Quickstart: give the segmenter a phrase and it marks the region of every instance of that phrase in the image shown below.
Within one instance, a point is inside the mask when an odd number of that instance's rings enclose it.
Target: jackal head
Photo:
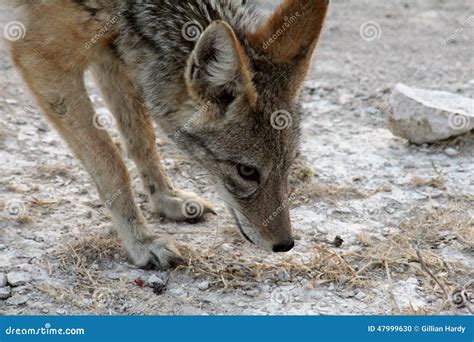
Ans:
[[[288,200],[289,194],[288,183],[289,169],[297,153],[300,131],[300,117],[296,102],[299,90],[309,68],[311,57],[319,36],[327,8],[327,0],[288,0],[255,32],[236,32],[224,21],[213,22],[202,34],[189,58],[186,74],[187,86],[193,100],[200,106],[199,113],[192,121],[186,131],[188,144],[186,148],[214,178],[222,196],[245,238],[259,247],[277,252],[287,252],[294,246]]]

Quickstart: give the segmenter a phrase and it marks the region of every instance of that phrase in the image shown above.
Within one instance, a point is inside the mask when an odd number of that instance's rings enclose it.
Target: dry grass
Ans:
[[[411,185],[418,188],[427,186],[429,187],[436,188],[442,190],[446,190],[447,188],[443,177],[437,176],[430,178],[427,179],[416,176],[413,176],[411,180]]]
[[[46,179],[53,179],[57,177],[70,178],[72,177],[70,171],[70,169],[64,166],[60,165],[45,165],[43,166],[39,166],[36,170],[37,175],[38,173],[39,178]]]
[[[358,236],[362,246],[358,251],[346,252],[339,252],[326,245],[315,245],[305,259],[289,257],[283,259],[271,258],[267,261],[257,262],[246,257],[236,258],[228,253],[215,248],[197,251],[183,246],[183,252],[189,259],[188,265],[184,267],[193,277],[209,277],[212,284],[225,290],[236,288],[248,289],[262,282],[278,282],[278,271],[285,270],[290,276],[290,282],[306,279],[316,285],[331,282],[341,288],[370,287],[392,278],[399,280],[415,276],[426,294],[434,294],[441,299],[445,297],[443,291],[423,268],[417,255],[417,251],[422,252],[424,264],[448,292],[471,275],[465,265],[459,262],[449,262],[442,257],[438,249],[442,244],[472,248],[469,242],[474,234],[472,218],[468,214],[467,207],[455,205],[445,210],[423,209],[415,210],[410,217],[399,225],[399,232],[392,233],[382,239],[366,234]],[[398,312],[410,312],[414,314],[423,314],[421,309],[400,308]]]
[[[310,165],[306,164],[302,158],[297,158],[292,165],[290,172],[289,181],[292,192],[292,207],[297,207],[303,204],[311,202],[317,199],[323,199],[331,201],[339,199],[362,198],[366,197],[367,195],[351,186],[331,184],[321,183],[314,183],[313,180],[316,175],[315,171]]]
[[[305,256],[269,256],[261,259],[249,253],[233,253],[215,246],[205,249],[201,249],[185,246],[180,247],[183,254],[188,260],[187,265],[179,267],[175,272],[184,272],[197,279],[207,278],[212,288],[228,291],[235,289],[247,290],[254,288],[260,283],[281,283],[279,274],[283,271],[289,274],[288,282],[297,282],[306,279],[314,286],[326,283],[334,283],[338,289],[367,288],[412,277],[416,277],[424,293],[444,299],[442,308],[447,309],[446,294],[472,276],[468,268],[460,262],[447,261],[440,253],[440,248],[445,245],[472,253],[474,237],[473,218],[468,214],[473,202],[461,202],[444,209],[417,208],[410,213],[409,217],[399,224],[399,231],[381,237],[365,234],[358,235],[360,248],[350,251],[341,251],[334,249],[328,244],[313,245]],[[105,299],[127,288],[116,282],[108,283],[100,279],[100,263],[113,258],[115,254],[121,253],[120,242],[114,235],[81,240],[71,244],[65,249],[57,253],[61,272],[75,275],[75,290],[99,296],[101,292]],[[406,314],[423,314],[439,312],[435,308],[417,309],[396,306],[396,300],[389,287],[387,295],[394,308],[394,312]],[[62,291],[62,298],[69,298],[74,294]],[[417,252],[424,256],[422,264]],[[58,290],[48,289],[49,292]]]
[[[425,209],[415,210],[410,217],[399,225],[400,232],[390,234],[383,239],[371,235],[363,234],[357,235],[362,247],[356,251],[339,252],[325,244],[314,245],[304,258],[294,257],[270,257],[266,260],[258,261],[250,255],[238,257],[219,248],[197,249],[186,246],[181,247],[182,254],[188,259],[188,264],[180,267],[194,277],[208,277],[214,286],[226,289],[255,287],[259,282],[266,281],[278,282],[278,272],[285,270],[290,276],[290,280],[307,279],[317,284],[331,282],[343,287],[367,287],[373,285],[375,281],[384,281],[387,275],[386,268],[390,270],[392,277],[403,278],[414,275],[419,279],[426,290],[441,296],[443,292],[423,270],[417,255],[417,249],[423,254],[424,263],[450,291],[468,274],[468,270],[459,262],[447,262],[438,251],[440,244],[446,244],[472,251],[474,238],[473,222],[465,207],[455,205],[446,210]],[[100,285],[94,265],[113,258],[115,254],[121,254],[120,241],[114,236],[110,235],[91,239],[84,239],[69,245],[57,254],[62,271],[73,272],[80,287],[90,288]]]
[[[114,255],[122,253],[121,243],[113,233],[106,236],[95,236],[91,239],[82,239],[76,242],[67,245],[66,249],[60,251],[55,255],[58,257],[61,271],[74,274],[76,280],[77,286],[89,289],[95,289],[102,283],[98,278],[99,271],[97,265],[102,262],[113,259]]]
[[[290,171],[289,182],[292,187],[297,187],[300,185],[310,183],[316,175],[315,171],[310,165],[306,164],[301,157],[296,159],[293,163]]]
[[[444,176],[442,170],[439,169],[434,162],[431,162],[434,173],[435,172],[436,176],[433,177],[428,179],[417,177],[419,176],[414,176],[411,181],[412,185],[415,187],[421,187],[428,186],[434,188],[436,188],[442,190],[447,190],[447,188]]]

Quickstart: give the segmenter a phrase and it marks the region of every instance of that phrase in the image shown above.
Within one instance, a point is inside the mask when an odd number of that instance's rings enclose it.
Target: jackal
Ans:
[[[135,202],[127,169],[117,148],[105,130],[97,124],[97,117],[86,91],[84,76],[85,70],[91,70],[122,135],[129,154],[136,164],[155,211],[168,219],[180,221],[200,218],[213,210],[211,204],[197,195],[176,189],[162,168],[156,145],[152,118],[171,140],[209,173],[244,237],[261,248],[276,252],[288,252],[294,245],[287,201],[289,168],[297,153],[300,134],[300,117],[297,104],[299,90],[309,68],[312,55],[320,34],[329,0],[285,0],[269,18],[264,19],[253,5],[231,0],[144,0],[126,1],[104,0],[16,0],[18,21],[24,25],[24,36],[11,42],[12,58],[42,110],[89,172],[98,189],[101,198],[110,210],[114,224],[133,263],[141,267],[154,266],[162,269],[180,263],[182,259],[172,240],[152,233]]]

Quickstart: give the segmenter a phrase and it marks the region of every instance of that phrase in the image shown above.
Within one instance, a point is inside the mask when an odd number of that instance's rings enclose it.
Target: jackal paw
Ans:
[[[173,221],[200,221],[206,214],[210,213],[216,215],[216,213],[213,208],[212,204],[193,193],[175,190],[169,194],[160,194],[154,198],[154,207],[157,214]]]
[[[150,237],[144,242],[135,242],[131,248],[127,248],[129,255],[133,263],[138,266],[147,269],[156,269],[163,270],[176,267],[180,265],[184,264],[184,260],[172,240],[164,237]]]

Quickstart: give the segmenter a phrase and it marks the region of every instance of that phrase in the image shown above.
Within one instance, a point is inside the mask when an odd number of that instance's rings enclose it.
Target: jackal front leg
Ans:
[[[95,64],[93,68],[93,74],[110,109],[116,118],[118,126],[123,136],[129,154],[137,166],[145,188],[148,193],[153,206],[156,213],[171,220],[179,221],[194,220],[200,219],[208,212],[214,213],[211,204],[194,193],[186,192],[177,189],[173,186],[161,164],[156,145],[156,139],[151,117],[144,103],[138,88],[129,74],[127,68],[111,56]]]
[[[65,65],[63,59],[53,60],[45,59],[20,42],[13,49],[14,60],[42,109],[74,152],[80,159],[90,174],[98,189],[100,196],[110,210],[113,221],[120,237],[133,263],[141,267],[152,265],[162,269],[181,263],[181,257],[172,240],[165,237],[154,235],[147,226],[144,219],[133,198],[129,175],[118,151],[106,131],[94,124],[94,111],[84,84],[83,71],[72,63]]]

